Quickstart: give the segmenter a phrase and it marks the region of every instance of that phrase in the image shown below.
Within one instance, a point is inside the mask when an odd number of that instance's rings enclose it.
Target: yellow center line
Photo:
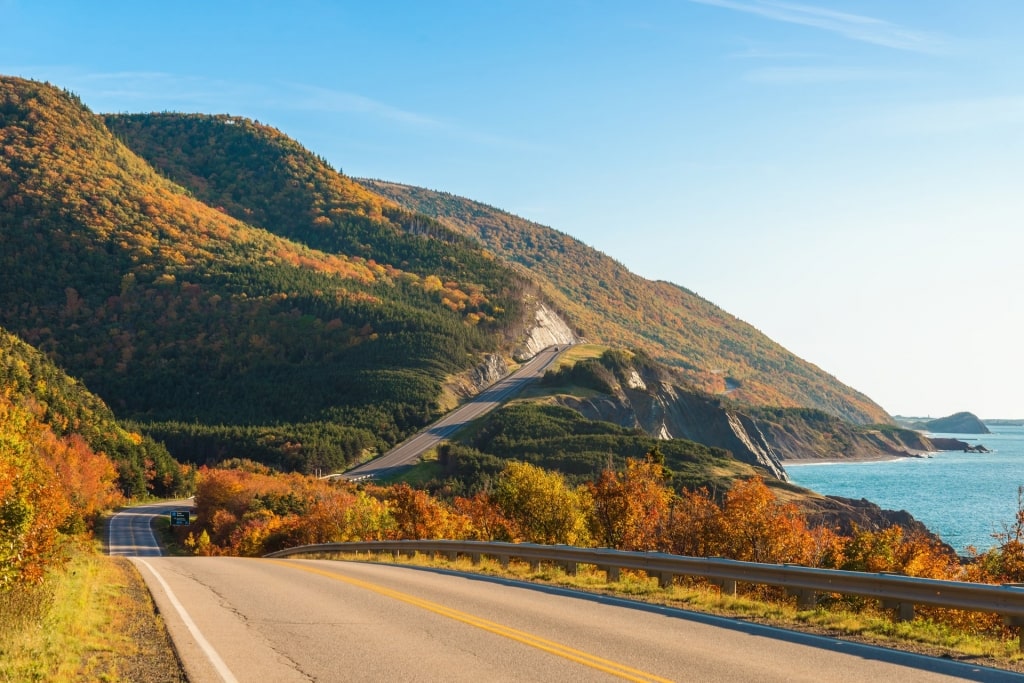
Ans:
[[[336,580],[380,594],[510,639],[627,680],[641,682],[671,683],[671,681],[643,671],[575,649],[559,643],[473,615],[382,586],[313,567],[305,566],[299,562],[267,559],[265,561],[290,567]]]

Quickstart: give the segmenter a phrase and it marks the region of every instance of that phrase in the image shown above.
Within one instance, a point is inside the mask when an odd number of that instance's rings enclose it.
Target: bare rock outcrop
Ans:
[[[654,368],[628,368],[619,372],[619,379],[609,395],[584,398],[566,395],[558,397],[559,402],[591,419],[613,422],[622,426],[637,428],[660,439],[681,438],[728,450],[739,460],[761,468],[777,479],[788,482],[788,477],[777,454],[754,420],[740,412],[726,409],[713,397],[683,389],[668,381]]]
[[[528,360],[545,348],[555,345],[567,345],[576,343],[580,340],[566,322],[554,311],[542,302],[538,302],[533,319],[534,324],[527,329],[524,340],[517,349],[513,356],[515,360],[520,361]]]

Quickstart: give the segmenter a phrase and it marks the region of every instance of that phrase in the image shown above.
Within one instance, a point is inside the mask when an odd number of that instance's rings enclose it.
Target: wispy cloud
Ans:
[[[29,66],[0,65],[0,72],[51,82],[78,94],[94,112],[178,111],[210,113],[227,113],[269,120],[283,112],[349,115],[383,122],[408,131],[440,136],[482,146],[540,151],[537,145],[508,137],[475,130],[470,126],[437,118],[354,92],[297,82],[261,83],[257,84],[153,71],[87,72],[75,67],[57,65]]]
[[[202,77],[196,77],[153,71],[88,72],[76,67],[60,65],[0,65],[0,72],[37,80],[48,81],[77,94],[95,111],[108,112],[167,110],[225,112],[225,105],[233,105],[236,113],[238,104],[252,97],[254,89],[234,83]]]
[[[276,104],[285,108],[342,113],[353,113],[364,114],[420,128],[439,129],[445,127],[442,123],[430,117],[413,112],[354,93],[295,83],[287,83],[287,87],[299,96],[278,100]]]
[[[779,2],[772,0],[689,0],[694,3],[713,6],[756,15],[772,20],[811,27],[841,35],[849,39],[901,50],[930,53],[942,50],[944,46],[943,38],[935,34],[905,28],[884,20],[808,5]]]
[[[463,125],[414,112],[355,93],[298,83],[288,83],[281,86],[290,92],[283,98],[275,98],[274,105],[282,108],[339,113],[351,113],[369,116],[397,123],[403,126],[486,146],[533,150],[540,149],[537,145],[497,135],[477,131]]]

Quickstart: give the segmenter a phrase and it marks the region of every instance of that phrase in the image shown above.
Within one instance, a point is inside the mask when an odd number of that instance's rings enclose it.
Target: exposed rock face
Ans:
[[[987,434],[991,432],[978,417],[969,412],[960,412],[949,416],[929,421],[924,423],[925,428],[930,432],[943,433],[976,434]]]
[[[834,460],[867,460],[898,457],[921,457],[931,452],[942,449],[935,446],[930,440],[919,433],[911,430],[887,430],[855,428],[838,420],[830,421],[827,425],[802,424],[797,420],[781,422],[763,418],[757,421],[784,461],[789,460],[810,461],[823,459]]]
[[[587,386],[606,393],[591,397],[561,396],[558,401],[590,418],[640,429],[657,438],[683,438],[728,450],[739,460],[762,468],[772,476],[784,481],[789,480],[782,463],[786,460],[841,459],[881,459],[899,456],[922,456],[936,449],[926,437],[915,431],[888,426],[871,429],[856,427],[820,411],[805,409],[748,409],[737,407],[718,397],[680,386],[672,372],[648,360],[635,361],[619,360],[594,370],[595,377],[603,372],[603,379]]]
[[[509,374],[509,369],[503,357],[495,354],[488,354],[485,358],[484,362],[474,368],[470,374],[469,378],[477,394],[504,377]]]
[[[515,360],[522,361],[530,359],[543,349],[553,345],[570,344],[578,343],[579,339],[572,330],[556,313],[543,303],[539,303],[534,315],[534,325],[527,330],[525,339],[514,355]]]
[[[583,399],[565,395],[559,399],[562,404],[574,409],[591,419],[609,421],[624,426],[638,428],[659,439],[684,438],[708,445],[727,449],[739,460],[762,468],[778,479],[788,482],[788,477],[780,462],[778,455],[752,419],[738,412],[724,409],[716,398],[683,389],[663,379],[655,370],[627,369],[611,395]]]
[[[504,357],[496,354],[488,354],[481,363],[471,370],[449,378],[446,384],[446,389],[454,396],[463,399],[474,397],[497,381],[508,375],[510,371]],[[455,406],[450,404],[449,408]]]

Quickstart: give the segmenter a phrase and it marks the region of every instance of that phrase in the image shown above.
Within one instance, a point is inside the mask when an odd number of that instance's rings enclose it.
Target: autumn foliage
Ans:
[[[697,556],[720,556],[755,562],[788,563],[870,571],[893,571],[917,576],[950,577],[957,569],[956,559],[931,539],[905,535],[899,526],[881,531],[857,531],[852,537],[842,537],[827,528],[810,528],[796,505],[779,502],[772,490],[760,477],[738,481],[719,500],[706,489],[675,492],[666,480],[665,468],[653,458],[628,460],[623,471],[607,470],[595,481],[572,487],[562,474],[517,461],[509,461],[489,492],[445,500],[404,484],[385,486],[323,481],[295,474],[280,474],[248,462],[231,469],[201,469],[196,498],[197,526],[192,529],[192,547],[199,547],[199,534],[205,535],[204,553],[257,555],[297,544],[378,539],[461,539],[603,546],[629,550],[650,550]]]
[[[0,592],[21,584],[38,582],[47,568],[60,562],[59,541],[62,536],[89,531],[99,513],[119,503],[122,497],[117,487],[117,469],[108,457],[91,449],[82,437],[75,435],[59,437],[42,421],[39,406],[14,404],[6,390],[0,393]]]
[[[935,539],[894,526],[879,530],[857,529],[845,537],[826,527],[811,527],[795,504],[780,502],[770,486],[758,477],[740,480],[719,497],[705,489],[674,491],[667,480],[665,469],[656,458],[628,459],[623,470],[608,469],[592,482],[572,487],[562,475],[523,462],[509,461],[490,489],[471,496],[443,499],[405,484],[390,486],[323,481],[295,474],[279,474],[252,463],[236,462],[233,469],[202,469],[196,497],[197,522],[182,540],[195,554],[256,556],[301,544],[370,540],[430,539],[489,540],[609,547],[626,550],[657,551],[693,556],[717,556],[762,563],[787,563],[851,571],[886,572],[929,578],[997,583],[1020,580],[1024,559],[1024,508],[997,548],[966,563]],[[1006,633],[997,617],[922,607],[920,615],[970,630]],[[823,600],[856,609],[878,606],[862,599],[823,596]],[[779,591],[759,590],[762,595],[783,595]]]

